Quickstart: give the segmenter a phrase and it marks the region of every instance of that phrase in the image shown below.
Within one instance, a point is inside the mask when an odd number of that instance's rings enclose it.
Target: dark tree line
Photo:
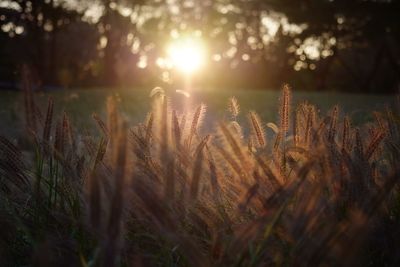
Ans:
[[[320,62],[321,66],[319,72],[319,87],[325,88],[330,70],[337,64],[348,74],[351,82],[355,88],[369,92],[390,87],[395,88],[399,81],[400,73],[400,53],[399,49],[400,39],[400,25],[398,17],[400,10],[400,2],[396,0],[369,0],[365,1],[357,0],[343,0],[325,1],[309,0],[300,1],[285,0],[279,1],[280,9],[295,23],[307,23],[308,27],[302,34],[303,38],[312,35],[321,35],[325,33],[329,33],[336,38],[337,45],[333,47],[334,51],[332,56]],[[376,89],[381,86],[385,88]]]
[[[244,0],[195,1],[188,0],[166,1],[144,0],[139,1],[117,0],[37,0],[33,1],[15,0],[0,0],[0,86],[14,85],[19,81],[21,66],[29,66],[37,86],[101,86],[139,85],[160,83],[161,69],[154,64],[157,57],[163,53],[163,46],[171,37],[173,30],[181,33],[198,32],[209,45],[210,62],[215,71],[203,74],[202,83],[217,86],[275,87],[286,81],[304,88],[313,88],[318,90],[333,89],[369,92],[396,92],[398,87],[400,74],[400,35],[397,15],[400,10],[399,1],[321,0]],[[145,69],[136,68],[137,61],[145,57],[147,61]],[[211,60],[212,55],[220,59],[216,61]]]

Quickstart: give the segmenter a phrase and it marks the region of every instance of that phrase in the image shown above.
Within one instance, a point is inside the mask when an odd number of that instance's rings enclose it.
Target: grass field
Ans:
[[[0,266],[108,266],[192,266],[196,267],[253,266],[400,266],[400,257],[396,249],[400,246],[400,142],[399,105],[390,106],[396,98],[389,96],[375,96],[292,92],[287,85],[280,92],[211,90],[194,93],[185,103],[181,94],[154,89],[152,99],[148,90],[129,91],[123,90],[59,91],[47,94],[4,92],[2,96],[1,127],[0,144],[0,261]],[[181,111],[182,104],[191,108]]]
[[[152,105],[149,96],[151,89],[121,90],[91,89],[89,90],[73,90],[46,92],[38,92],[35,97],[40,107],[45,107],[49,96],[53,97],[56,109],[54,114],[59,114],[63,111],[67,112],[76,127],[89,130],[94,126],[94,122],[91,118],[92,113],[97,113],[103,118],[105,114],[105,104],[107,96],[114,95],[119,103],[119,107],[133,125],[143,120]],[[226,110],[228,97],[235,96],[240,104],[243,113],[253,110],[257,112],[264,122],[275,122],[278,118],[278,108],[276,104],[279,97],[279,90],[229,90],[209,89],[194,92],[191,97],[195,103],[205,103],[209,112],[205,119],[205,125],[208,125],[210,113],[222,119]],[[371,111],[382,110],[385,104],[392,105],[395,97],[388,95],[370,95],[335,93],[301,92],[293,90],[293,103],[296,104],[305,101],[315,104],[319,108],[321,113],[325,113],[335,105],[339,105],[342,111],[350,116],[354,124],[359,124],[373,120]],[[0,91],[0,133],[11,138],[19,135],[24,119],[21,115],[23,115],[23,97],[21,93],[13,91]],[[167,96],[171,98],[173,103],[179,103],[179,99],[184,97],[173,91],[167,92]],[[246,118],[238,118],[242,120]]]

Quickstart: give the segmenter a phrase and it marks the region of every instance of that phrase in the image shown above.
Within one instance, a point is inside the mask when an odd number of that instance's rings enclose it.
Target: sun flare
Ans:
[[[200,39],[190,38],[183,38],[172,41],[167,48],[167,54],[173,66],[177,69],[187,74],[191,74],[198,70],[204,65],[206,56],[206,51],[205,47],[203,43]]]

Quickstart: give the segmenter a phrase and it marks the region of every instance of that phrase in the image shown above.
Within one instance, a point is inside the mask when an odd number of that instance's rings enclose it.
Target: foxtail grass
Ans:
[[[152,108],[143,122],[132,126],[119,111],[118,103],[110,97],[107,101],[105,118],[92,114],[98,129],[97,135],[80,132],[66,114],[56,114],[53,100],[49,99],[44,119],[38,115],[33,92],[25,89],[26,128],[33,148],[31,152],[23,151],[7,138],[0,136],[0,227],[13,235],[0,234],[0,262],[2,266],[92,266],[272,266],[398,266],[399,260],[396,248],[400,239],[399,220],[400,135],[397,110],[388,108],[385,112],[375,113],[376,121],[353,128],[348,117],[336,106],[327,114],[320,113],[315,106],[304,102],[292,108],[290,88],[284,85],[276,122],[263,122],[254,110],[243,115],[235,98],[230,98],[226,116],[215,121],[215,129],[200,126],[206,110],[204,103],[183,113],[174,108],[163,89],[157,87],[151,92]]]

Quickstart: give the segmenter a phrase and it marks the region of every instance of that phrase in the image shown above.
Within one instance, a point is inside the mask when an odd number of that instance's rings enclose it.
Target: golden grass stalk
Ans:
[[[365,152],[365,157],[368,161],[369,160],[376,150],[381,142],[385,138],[386,134],[384,131],[380,130],[381,131],[377,131],[373,136]]]
[[[99,143],[96,155],[94,161],[92,170],[89,174],[88,181],[88,191],[89,197],[88,195],[89,203],[89,219],[91,224],[96,231],[100,231],[102,218],[101,213],[102,206],[101,185],[100,180],[102,177],[98,170],[98,166],[103,160],[104,155],[106,151],[106,144],[107,146],[106,140],[102,138]]]
[[[109,138],[110,140],[110,144],[113,148],[114,145],[114,141],[117,140],[117,133],[119,125],[120,124],[116,101],[115,101],[114,97],[111,96],[107,98],[106,106],[107,110],[107,130],[108,128],[110,134]]]
[[[124,206],[124,200],[126,196],[126,192],[125,188],[127,184],[126,177],[127,147],[127,127],[125,122],[122,122],[116,132],[117,133],[116,148],[115,146],[116,151],[114,161],[114,188],[111,203],[110,212],[108,220],[106,242],[104,245],[104,266],[115,266],[118,255],[122,219]]]
[[[274,189],[278,189],[283,185],[283,181],[282,181],[276,176],[268,165],[260,156],[256,156],[256,161],[257,159],[258,164],[261,168],[268,179],[269,181],[270,179],[271,183],[274,187]]]
[[[217,151],[219,152],[227,164],[227,166],[228,168],[233,170],[233,172],[237,174],[240,178],[242,175],[242,170],[239,164],[231,155],[228,151],[227,152],[223,146],[216,146]]]
[[[249,117],[252,127],[252,128],[254,135],[255,136],[259,146],[263,148],[266,144],[265,133],[258,115],[256,112],[252,111],[249,113]]]
[[[238,138],[242,139],[243,137],[242,128],[238,122],[236,121],[230,121],[229,124],[229,128],[233,130],[234,132],[238,137]]]
[[[308,106],[306,121],[306,125],[305,132],[304,140],[306,147],[309,147],[311,140],[311,136],[315,121],[315,110],[313,106]]]
[[[206,110],[206,106],[204,104],[200,104],[196,109],[194,113],[193,112],[192,122],[189,130],[189,134],[187,138],[186,144],[188,149],[191,147],[192,140],[193,138],[197,133],[198,128],[201,123],[204,116]]]
[[[172,128],[174,139],[176,149],[180,147],[181,137],[181,129],[178,120],[177,113],[176,115],[176,110],[173,110],[172,115]]]
[[[210,175],[210,182],[213,195],[214,199],[218,202],[220,202],[220,190],[219,177],[215,160],[210,150],[206,144],[206,149],[208,157],[208,164]]]
[[[92,116],[93,120],[94,119],[101,130],[106,137],[109,138],[109,130],[103,120],[95,113],[93,113]]]
[[[50,97],[48,100],[48,105],[47,109],[46,118],[43,131],[43,138],[42,136],[43,142],[48,143],[50,139],[50,135],[51,131],[53,114],[53,109],[54,103],[52,98]]]
[[[344,118],[343,125],[342,142],[342,150],[345,150],[349,151],[350,135],[350,120],[346,115]]]
[[[355,131],[355,144],[354,151],[358,159],[362,159],[364,156],[364,148],[359,128],[356,128]]]
[[[153,131],[153,126],[154,116],[152,112],[148,115],[148,119],[146,125],[146,129],[145,140],[148,145],[150,142],[150,138],[152,137]]]
[[[328,134],[328,142],[333,143],[335,140],[335,138],[337,130],[337,125],[339,109],[337,105],[336,105],[333,110],[332,112],[329,129]]]
[[[165,94],[165,92],[163,88],[156,86],[158,87],[153,88],[150,93],[149,96],[150,98],[162,96],[162,98]]]
[[[237,117],[240,112],[240,107],[236,98],[237,97],[232,97],[229,99],[228,106],[228,111],[229,111],[231,115],[233,120],[236,120]]]
[[[199,144],[196,149],[195,155],[194,164],[191,182],[190,189],[190,196],[192,200],[197,199],[200,185],[200,178],[202,174],[203,170],[203,159],[204,155],[203,150],[210,138],[210,135],[206,135],[203,139]]]
[[[296,147],[300,145],[300,119],[301,117],[300,110],[301,109],[297,108],[293,119],[293,132],[294,144]]]
[[[226,123],[220,122],[219,125],[220,128],[222,133],[230,147],[235,155],[239,160],[242,164],[245,164],[246,160],[243,152],[241,146],[238,141],[235,137],[234,135],[225,124]]]
[[[279,114],[280,116],[280,131],[282,135],[282,138],[285,139],[289,129],[290,110],[291,104],[291,93],[289,85],[285,84],[283,87],[281,99],[280,110]]]

